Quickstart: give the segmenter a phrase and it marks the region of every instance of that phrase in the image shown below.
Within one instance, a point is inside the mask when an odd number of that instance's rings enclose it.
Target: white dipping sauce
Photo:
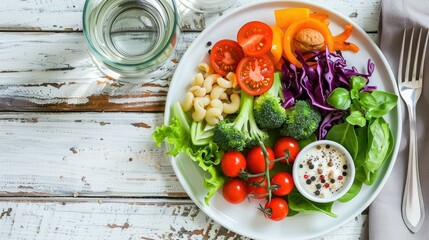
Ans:
[[[299,180],[303,188],[310,194],[320,198],[329,198],[338,191],[340,191],[348,180],[349,174],[346,156],[344,152],[335,146],[328,144],[317,144],[306,151],[302,161],[298,166],[298,170]]]

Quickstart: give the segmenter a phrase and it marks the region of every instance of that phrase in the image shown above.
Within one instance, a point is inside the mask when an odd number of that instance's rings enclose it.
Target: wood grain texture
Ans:
[[[94,113],[24,113],[20,114],[8,113],[0,113],[0,137],[1,141],[0,168],[0,196],[72,196],[76,193],[80,196],[94,196],[187,197],[176,177],[169,160],[165,155],[164,147],[158,149],[150,138],[155,127],[163,123],[163,114],[147,113],[106,113],[102,114]]]
[[[83,240],[106,239],[142,239],[146,240],[161,239],[247,239],[228,230],[209,218],[189,200],[127,200],[119,199],[115,200],[107,199],[42,199],[16,199],[5,201],[0,198],[0,210],[4,213],[0,219],[0,239],[41,240],[63,240],[76,239]],[[335,231],[323,237],[324,240],[356,240],[360,239],[361,230],[367,216],[359,216]]]

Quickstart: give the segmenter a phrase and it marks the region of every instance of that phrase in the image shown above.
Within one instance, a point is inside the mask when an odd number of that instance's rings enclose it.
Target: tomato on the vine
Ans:
[[[279,172],[274,175],[271,179],[271,186],[273,186],[277,185],[278,187],[273,190],[272,193],[277,196],[284,196],[290,193],[293,189],[295,185],[294,182],[293,177],[290,173],[286,172]]]
[[[237,204],[241,202],[246,198],[247,194],[246,189],[246,185],[242,180],[238,179],[231,179],[225,183],[223,187],[222,192],[224,199],[230,203],[235,204]]]
[[[238,43],[242,48],[244,52],[247,56],[253,57],[257,57],[261,56],[265,54],[270,50],[272,46],[273,34],[271,27],[264,23],[259,21],[251,21],[242,26],[239,30],[237,36]]]
[[[215,43],[211,50],[210,55],[210,63],[215,72],[225,77],[229,72],[235,72],[240,60],[242,60],[244,56],[241,46],[235,41],[227,39],[219,41]]]
[[[265,216],[272,220],[277,221],[279,221],[283,219],[287,216],[288,212],[288,205],[286,201],[284,199],[280,198],[272,198],[271,201],[267,202],[262,210],[263,211]]]
[[[246,161],[247,159],[247,167],[250,172],[256,174],[265,172],[266,165],[265,160],[265,159],[262,148],[259,146],[252,148],[247,154]],[[274,153],[272,149],[268,147],[264,147],[266,148],[268,161],[273,161],[275,158]],[[268,167],[268,169],[272,169],[274,167],[274,163],[270,163]]]
[[[274,71],[275,73],[274,65],[270,58],[266,55],[258,57],[246,57],[241,60],[237,68],[236,73],[236,78],[240,88],[248,94],[254,96],[259,95],[264,93],[270,89],[274,81]]]
[[[283,162],[293,163],[298,154],[300,150],[300,147],[298,141],[291,137],[283,137],[276,141],[274,148],[275,158],[280,158],[285,157],[287,152],[288,152],[288,158],[282,161]]]
[[[267,180],[264,176],[261,176],[257,177],[253,177],[248,179],[246,185],[247,183],[247,194],[253,198],[258,199],[262,199],[266,197],[268,193],[267,185],[268,186]]]
[[[240,152],[236,151],[229,151],[224,154],[221,160],[221,168],[224,174],[229,177],[237,177],[241,171],[245,170],[246,168],[246,159],[244,155]]]

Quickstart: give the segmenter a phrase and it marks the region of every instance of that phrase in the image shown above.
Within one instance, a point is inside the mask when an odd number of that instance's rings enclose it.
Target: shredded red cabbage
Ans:
[[[328,132],[331,127],[336,124],[340,123],[345,112],[343,111],[331,111],[323,118],[319,126],[319,128],[317,132],[317,137],[320,141],[320,139],[324,139]]]
[[[333,90],[338,87],[342,87],[347,89],[351,88],[349,80],[352,76],[362,76],[368,81],[375,69],[375,64],[369,59],[367,65],[367,74],[359,72],[355,67],[347,68],[347,64],[340,50],[331,54],[326,47],[326,50],[313,52],[311,57],[305,60],[303,54],[296,50],[298,60],[302,63],[302,68],[296,68],[296,66],[290,63],[285,59],[282,69],[283,89],[285,100],[282,104],[285,108],[292,107],[297,99],[310,99],[311,103],[320,110],[322,117],[322,121],[319,128],[318,135],[318,139],[323,139],[326,135],[330,127],[340,121],[345,112],[334,108],[327,104],[326,99]],[[367,85],[363,90],[375,90],[376,87]]]

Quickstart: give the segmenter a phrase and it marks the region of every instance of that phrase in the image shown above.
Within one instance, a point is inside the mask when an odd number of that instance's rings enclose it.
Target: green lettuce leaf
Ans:
[[[197,146],[192,143],[190,131],[190,126],[192,123],[182,109],[179,103],[177,103],[172,106],[172,116],[169,125],[161,125],[156,128],[152,135],[152,139],[158,147],[161,147],[162,142],[166,142],[169,146],[169,150],[167,154],[174,156],[182,152],[186,153],[191,159],[197,163],[199,167],[205,171],[205,175],[203,177],[203,186],[209,191],[205,198],[205,203],[209,206],[209,201],[218,190],[223,186],[225,179],[218,166],[221,160],[222,154],[215,143],[211,142],[203,146]]]
[[[225,181],[225,178],[218,166],[220,162],[221,158],[221,154],[218,149],[218,146],[212,142],[202,148],[200,148],[196,151],[194,151],[190,148],[186,149],[186,153],[189,155],[192,160],[198,163],[199,167],[201,167],[206,173],[204,176],[204,187],[208,190],[208,194],[205,198],[205,203],[209,206],[209,201],[214,194],[222,187]]]

